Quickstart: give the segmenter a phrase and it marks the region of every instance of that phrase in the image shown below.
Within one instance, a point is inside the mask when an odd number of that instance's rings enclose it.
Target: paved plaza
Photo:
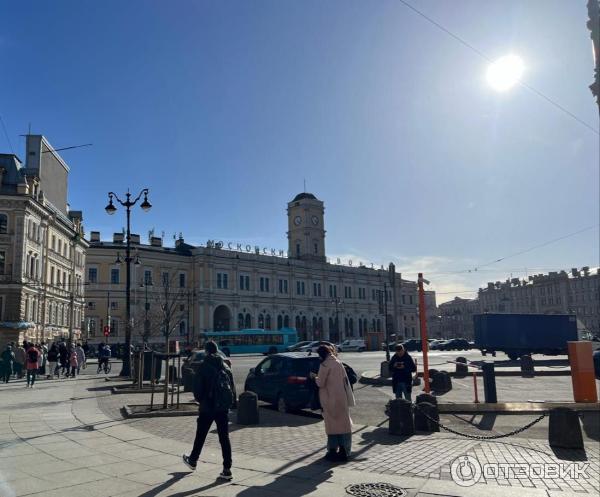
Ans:
[[[553,451],[544,440],[515,437],[489,442],[442,433],[417,435],[406,439],[388,435],[386,423],[379,426],[355,425],[353,436],[353,459],[343,466],[323,462],[325,434],[319,417],[288,415],[261,407],[261,425],[247,428],[231,423],[231,436],[234,453],[233,482],[215,481],[221,467],[221,456],[216,433],[210,433],[197,471],[192,473],[181,462],[180,455],[190,449],[195,427],[195,416],[124,420],[121,409],[124,404],[143,404],[149,399],[146,394],[111,395],[109,387],[118,379],[109,382],[93,375],[85,375],[76,380],[42,380],[32,389],[26,389],[21,381],[0,387],[0,497],[35,496],[43,497],[100,496],[162,497],[207,496],[345,496],[348,484],[386,481],[404,489],[412,496],[442,495],[455,496],[507,495],[542,496],[597,495],[599,489],[599,452],[597,441],[586,443],[586,451]],[[585,476],[557,475],[551,478],[536,478],[530,475],[507,478],[500,474],[483,479],[471,487],[461,487],[451,480],[451,466],[458,456],[471,456],[481,463],[530,464],[576,463],[586,465]]]

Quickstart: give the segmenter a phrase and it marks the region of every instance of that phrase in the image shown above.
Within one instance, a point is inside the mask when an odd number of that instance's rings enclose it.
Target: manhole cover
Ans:
[[[407,495],[406,491],[399,487],[388,483],[363,483],[361,484],[355,484],[351,485],[346,488],[347,493],[356,497],[403,497]]]

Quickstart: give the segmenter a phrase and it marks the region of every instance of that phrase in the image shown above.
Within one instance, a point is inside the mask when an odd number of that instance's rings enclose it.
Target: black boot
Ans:
[[[337,461],[340,462],[348,462],[348,455],[344,447],[340,447],[339,451],[337,454]]]
[[[336,451],[334,450],[328,450],[324,458],[325,459],[333,462],[338,460],[338,455]]]

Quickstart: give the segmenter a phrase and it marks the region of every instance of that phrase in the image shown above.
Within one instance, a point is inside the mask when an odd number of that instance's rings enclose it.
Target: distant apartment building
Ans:
[[[472,341],[474,337],[473,320],[473,315],[481,312],[478,299],[467,299],[456,297],[454,299],[439,305],[439,335],[444,338],[464,338]]]
[[[42,135],[26,135],[25,165],[15,154],[0,154],[0,349],[8,342],[26,339],[33,341],[51,340],[58,337],[79,337],[84,312],[83,281],[87,243],[83,237],[82,212],[68,209],[67,196],[69,167]]]
[[[600,334],[600,268],[592,270],[588,267],[584,267],[579,270],[575,267],[568,273],[564,271],[535,275],[523,280],[516,278],[508,279],[504,282],[489,282],[485,288],[479,290],[478,297],[481,312],[531,313],[556,314],[563,313],[575,314],[588,331],[594,334]]]

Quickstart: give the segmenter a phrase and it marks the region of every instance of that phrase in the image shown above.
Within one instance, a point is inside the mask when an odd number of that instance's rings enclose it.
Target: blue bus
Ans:
[[[284,328],[275,331],[260,329],[245,329],[238,331],[204,332],[200,334],[200,340],[212,340],[216,342],[220,350],[228,356],[232,354],[250,354],[254,353],[271,354],[285,351],[287,347],[298,342],[298,336],[295,328]]]

